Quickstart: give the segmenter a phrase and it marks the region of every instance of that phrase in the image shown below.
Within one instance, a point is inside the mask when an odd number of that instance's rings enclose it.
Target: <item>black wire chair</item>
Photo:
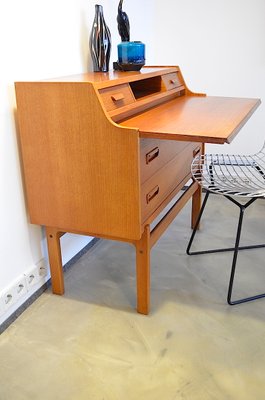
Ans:
[[[239,250],[259,248],[265,247],[265,244],[252,245],[248,246],[240,246],[240,239],[244,214],[245,210],[259,198],[265,198],[265,142],[262,148],[258,153],[251,155],[207,154],[194,158],[191,168],[193,178],[199,183],[206,192],[199,215],[196,222],[186,251],[188,255],[206,254],[229,251],[234,251],[227,296],[227,300],[228,304],[233,305],[250,301],[265,297],[265,293],[232,301],[232,294],[236,267],[238,252]],[[235,245],[234,247],[215,249],[200,251],[191,251],[191,247],[210,193],[222,195],[239,207],[240,210],[236,236]],[[241,198],[244,204],[236,200],[236,198]]]

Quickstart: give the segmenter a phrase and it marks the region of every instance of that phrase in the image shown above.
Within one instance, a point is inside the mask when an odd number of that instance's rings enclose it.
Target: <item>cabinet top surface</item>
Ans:
[[[58,77],[42,80],[37,82],[57,82],[89,82],[95,84],[95,86],[99,86],[109,84],[118,85],[116,84],[138,80],[159,75],[173,72],[177,70],[177,67],[144,67],[139,71],[125,71],[127,72],[120,71],[116,71],[112,70],[106,73],[100,72],[90,72],[72,75],[68,76]]]

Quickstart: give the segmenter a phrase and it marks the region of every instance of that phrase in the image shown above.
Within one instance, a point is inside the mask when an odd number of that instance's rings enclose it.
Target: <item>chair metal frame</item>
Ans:
[[[251,301],[265,297],[265,293],[243,298],[236,300],[232,300],[232,295],[238,254],[239,250],[259,248],[265,247],[265,244],[261,244],[246,246],[240,246],[240,241],[244,214],[245,210],[259,198],[265,198],[265,142],[262,148],[257,154],[249,156],[222,154],[206,154],[195,158],[192,164],[191,169],[193,179],[199,183],[206,192],[201,208],[190,239],[186,251],[188,255],[193,255],[214,253],[230,251],[234,251],[229,282],[227,297],[227,301],[229,305],[233,305]],[[196,251],[191,251],[191,247],[208,200],[210,193],[222,195],[234,204],[240,208],[235,244],[234,247]],[[245,198],[248,200],[243,204],[235,199],[236,196],[241,198]]]

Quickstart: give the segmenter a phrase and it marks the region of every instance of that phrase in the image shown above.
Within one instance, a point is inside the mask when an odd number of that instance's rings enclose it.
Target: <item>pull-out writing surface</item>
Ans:
[[[182,96],[146,111],[138,115],[121,122],[122,126],[138,128],[140,132],[140,137],[190,141],[213,143],[230,143],[234,137],[251,116],[260,103],[260,99],[253,99],[203,96]]]

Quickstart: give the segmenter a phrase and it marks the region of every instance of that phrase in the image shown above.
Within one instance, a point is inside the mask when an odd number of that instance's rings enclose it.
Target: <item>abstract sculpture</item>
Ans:
[[[130,25],[128,16],[122,9],[123,4],[123,0],[120,0],[118,7],[118,13],[117,18],[118,26],[118,30],[121,37],[121,41],[124,42],[124,41],[129,42],[130,40]]]

